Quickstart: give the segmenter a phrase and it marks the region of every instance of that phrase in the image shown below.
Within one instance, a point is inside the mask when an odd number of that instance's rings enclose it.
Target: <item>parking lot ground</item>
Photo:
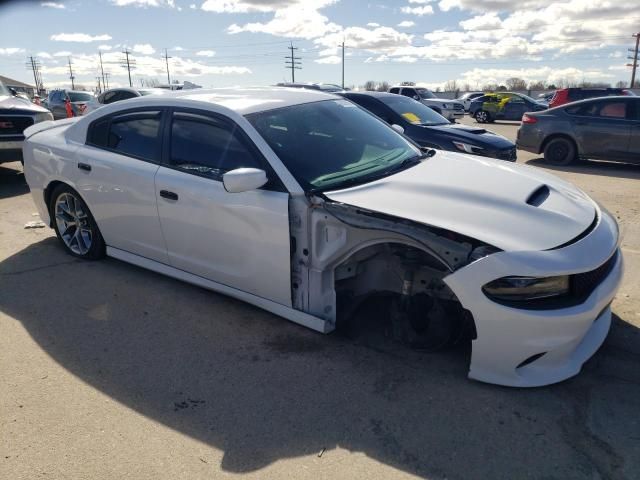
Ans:
[[[336,335],[320,335],[232,299],[113,260],[83,263],[63,253],[50,229],[23,229],[35,210],[18,163],[0,166],[0,479],[205,479],[244,476],[257,479],[306,478],[390,479],[401,478],[464,479],[640,479],[640,167],[600,162],[582,163],[561,169],[549,168],[527,153],[519,152],[519,162],[548,170],[579,185],[615,215],[623,226],[626,278],[613,305],[614,323],[605,344],[577,377],[557,385],[535,389],[500,388],[466,379],[469,351],[465,346],[437,354],[421,354],[391,346],[375,349]],[[517,126],[513,124],[492,124],[485,127],[514,139]]]

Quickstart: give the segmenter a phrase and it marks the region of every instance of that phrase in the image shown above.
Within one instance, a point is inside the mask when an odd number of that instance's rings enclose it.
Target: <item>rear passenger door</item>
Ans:
[[[568,107],[566,112],[574,115],[573,125],[578,144],[580,155],[591,158],[618,160],[625,160],[629,158],[629,143],[632,122],[628,99],[608,99],[604,98],[595,100],[573,107]]]
[[[502,114],[504,120],[520,120],[527,109],[524,99],[515,95],[512,95],[507,102],[504,107]]]
[[[108,246],[164,263],[168,262],[167,255],[158,217],[154,179],[161,159],[161,137],[163,110],[150,108],[148,109],[127,111],[98,119],[90,124],[86,143],[77,150],[78,179],[76,187],[89,206]]]
[[[628,103],[630,110],[630,128],[629,151],[629,156],[628,161],[635,163],[640,163],[640,98],[629,98]]]
[[[257,148],[239,126],[226,116],[195,110],[175,110],[167,126],[164,163],[156,177],[156,189],[158,210],[171,265],[176,268],[237,289],[289,306],[291,305],[291,271],[290,264],[288,194]],[[223,173],[241,167],[259,168],[266,171],[271,182],[259,189],[238,193],[227,193],[222,182]]]

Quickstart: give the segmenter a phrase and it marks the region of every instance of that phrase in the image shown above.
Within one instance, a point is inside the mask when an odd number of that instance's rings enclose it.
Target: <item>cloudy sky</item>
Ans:
[[[123,49],[128,48],[135,63],[133,83],[150,78],[166,81],[164,53],[167,48],[171,79],[187,80],[206,86],[271,84],[291,79],[284,65],[290,41],[297,48],[296,55],[302,57],[302,70],[296,71],[296,80],[341,83],[341,42],[346,42],[346,85],[361,85],[367,80],[396,82],[409,80],[437,86],[451,79],[476,88],[488,83],[500,83],[513,76],[552,83],[562,79],[616,82],[631,77],[626,62],[627,48],[633,46],[631,34],[639,28],[640,16],[637,1],[615,2],[608,0],[391,0],[385,1],[345,0],[65,0],[3,3],[0,7],[0,74],[32,83],[34,78],[24,65],[30,54],[40,60],[45,87],[69,86],[68,57],[72,62],[77,83],[94,88],[99,70],[99,51],[112,86],[129,84],[125,69],[120,66]]]

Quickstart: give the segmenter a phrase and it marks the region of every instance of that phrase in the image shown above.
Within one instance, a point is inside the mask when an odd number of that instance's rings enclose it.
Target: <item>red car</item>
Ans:
[[[577,101],[592,98],[612,96],[632,96],[636,95],[630,90],[621,88],[563,88],[556,91],[549,104],[549,108],[551,108]]]

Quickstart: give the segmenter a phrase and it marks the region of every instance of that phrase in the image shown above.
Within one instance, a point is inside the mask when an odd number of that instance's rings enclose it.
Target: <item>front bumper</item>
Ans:
[[[24,142],[24,138],[21,134],[20,136],[16,136],[6,140],[1,138],[0,139],[0,163],[18,161],[22,161],[23,157],[22,152],[22,147]]]
[[[464,110],[452,109],[442,109],[441,111],[441,115],[445,117],[447,120],[452,121],[458,119],[464,118],[465,112]]]
[[[621,282],[623,274],[623,259],[618,247],[618,231],[614,220],[605,212],[601,212],[600,220],[593,231],[575,243],[559,249],[529,252],[523,251],[500,252],[480,259],[448,276],[445,280],[465,308],[472,312],[478,337],[474,339],[469,378],[505,386],[528,387],[543,386],[564,380],[578,374],[584,362],[593,355],[606,338],[611,322],[610,305]],[[593,290],[583,303],[566,308],[543,310],[520,309],[499,304],[489,299],[482,291],[482,286],[495,279],[511,275],[538,276],[542,277],[590,272],[617,253],[617,258],[609,273]]]

